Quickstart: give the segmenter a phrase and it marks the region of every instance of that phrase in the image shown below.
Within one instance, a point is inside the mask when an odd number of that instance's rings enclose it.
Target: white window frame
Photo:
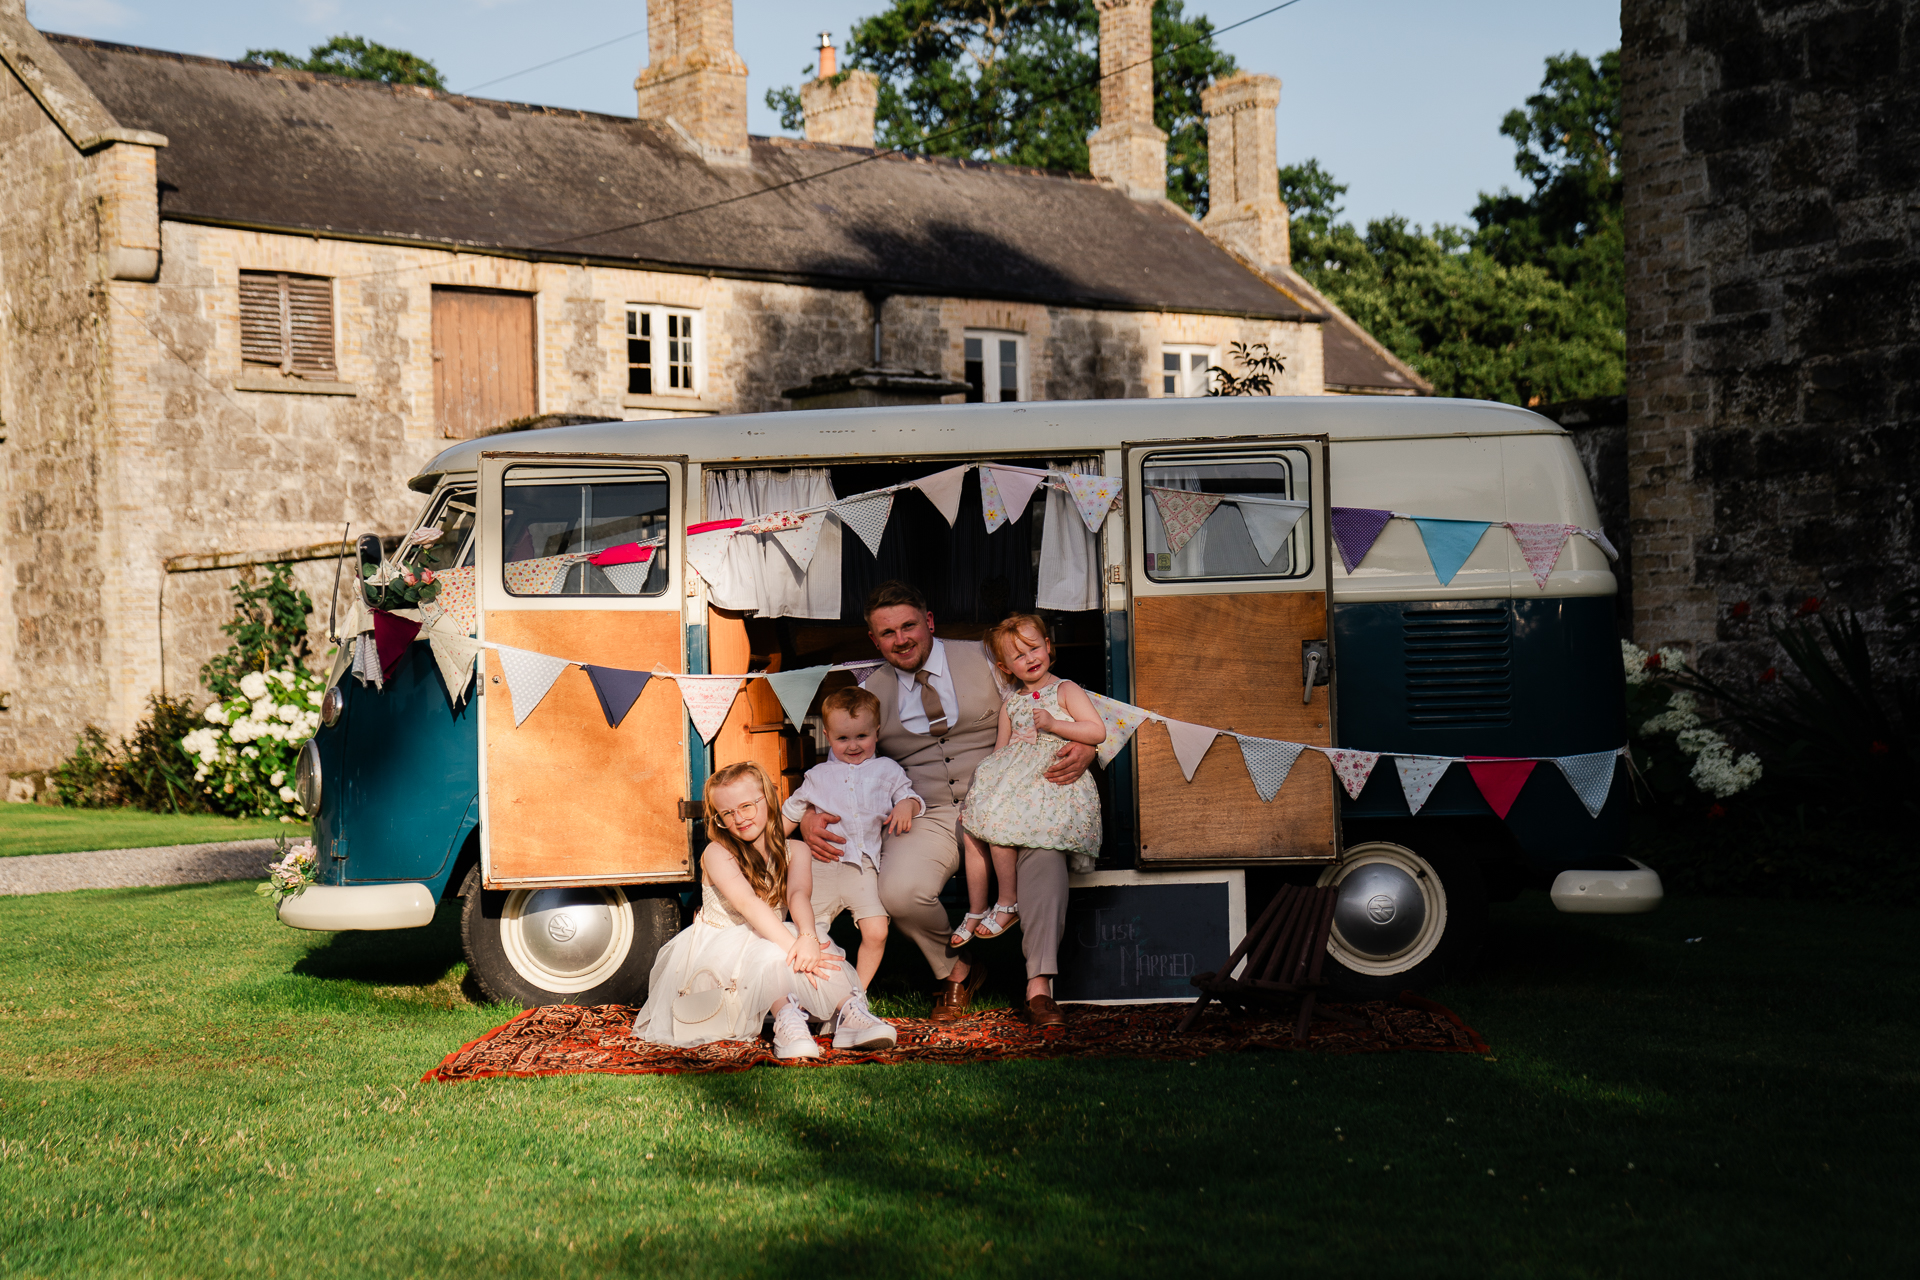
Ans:
[[[1029,385],[1029,364],[1026,333],[981,329],[967,329],[963,331],[962,356],[962,380],[965,376],[966,342],[976,340],[982,342],[982,381],[983,401],[989,403],[1011,402],[1002,399],[1000,343],[1010,341],[1015,344],[1016,380],[1015,390],[1018,401],[1027,402],[1033,398]]]
[[[702,309],[662,304],[627,303],[621,332],[620,367],[623,372],[623,393],[630,398],[637,396],[697,399],[703,395],[706,377],[707,324]],[[673,387],[668,357],[669,317],[691,319],[693,323],[691,387]],[[642,314],[648,319],[651,363],[651,390],[635,391],[632,385],[632,370],[637,367],[629,360],[629,336],[636,336]]]
[[[1219,346],[1192,344],[1162,344],[1159,367],[1154,370],[1154,385],[1161,398],[1193,398],[1206,396],[1212,388],[1214,380],[1208,369],[1219,364]],[[1180,364],[1177,373],[1167,370],[1166,361],[1169,356],[1175,357]],[[1176,387],[1170,391],[1165,384],[1170,377],[1176,380]],[[1194,357],[1201,357],[1198,369],[1194,367]]]

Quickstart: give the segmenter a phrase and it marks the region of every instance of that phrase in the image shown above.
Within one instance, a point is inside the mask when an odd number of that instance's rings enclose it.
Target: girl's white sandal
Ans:
[[[1019,910],[1017,902],[1012,904],[997,904],[988,912],[983,914],[982,921],[973,931],[976,936],[987,938],[993,938],[1005,933],[1019,918]],[[1004,914],[1007,918],[1006,923],[997,927],[993,926],[993,917]]]
[[[977,935],[976,922],[985,920],[992,912],[973,913],[969,912],[964,914],[962,923],[953,929],[948,946],[956,948],[965,945]],[[982,933],[980,936],[993,936]]]

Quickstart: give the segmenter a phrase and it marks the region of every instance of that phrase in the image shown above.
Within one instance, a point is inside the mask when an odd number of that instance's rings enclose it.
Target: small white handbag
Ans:
[[[710,967],[703,967],[690,976],[686,984],[669,1003],[675,1041],[696,1038],[706,1040],[743,1039],[758,1035],[759,1028],[745,1026],[751,1016],[744,1008],[737,967],[733,977],[724,979]],[[711,985],[702,986],[703,976]]]

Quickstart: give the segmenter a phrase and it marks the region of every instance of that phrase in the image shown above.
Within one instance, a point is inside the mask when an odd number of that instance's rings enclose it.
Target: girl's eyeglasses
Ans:
[[[736,818],[744,821],[759,811],[765,805],[762,799],[754,799],[742,803],[726,810],[719,811],[715,816],[721,823],[732,826]]]

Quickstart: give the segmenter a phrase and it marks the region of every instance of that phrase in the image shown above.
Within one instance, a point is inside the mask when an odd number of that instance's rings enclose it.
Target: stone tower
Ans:
[[[733,12],[731,0],[648,0],[649,62],[635,81],[640,119],[670,119],[702,146],[721,154],[745,155],[748,147],[747,114],[747,68],[733,46]]]
[[[1154,125],[1151,16],[1153,0],[1098,0],[1101,82],[1101,125],[1089,139],[1090,171],[1097,177],[1110,181],[1136,198],[1164,198],[1167,135]]]
[[[875,144],[875,120],[878,96],[878,79],[872,72],[852,70],[841,76],[837,71],[836,53],[828,34],[823,32],[818,53],[818,71],[815,79],[802,85],[799,92],[805,121],[805,138],[811,142],[872,148]]]
[[[1220,81],[1203,91],[1202,102],[1208,129],[1210,206],[1202,225],[1209,236],[1263,268],[1290,264],[1289,213],[1279,194],[1276,148],[1276,114],[1282,83],[1275,77],[1242,73]]]

